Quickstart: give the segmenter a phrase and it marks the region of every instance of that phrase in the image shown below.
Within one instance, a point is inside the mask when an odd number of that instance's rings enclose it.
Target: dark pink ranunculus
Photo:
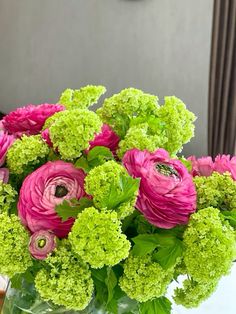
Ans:
[[[123,158],[123,163],[130,175],[136,178],[141,178],[138,198],[136,205],[139,211],[143,213],[147,220],[152,224],[161,228],[168,229],[180,224],[187,224],[189,217],[196,209],[196,192],[192,177],[188,172],[185,166],[178,159],[170,159],[168,152],[163,149],[159,149],[153,153],[148,152],[147,150],[141,151],[137,149],[127,151]]]
[[[45,230],[41,230],[32,234],[29,245],[29,250],[31,254],[35,259],[42,260],[46,259],[49,253],[50,253],[56,248],[57,244],[57,239],[55,235],[50,231]]]
[[[118,135],[113,131],[109,125],[105,124],[103,124],[102,128],[100,133],[96,134],[93,140],[89,142],[90,146],[88,150],[86,151],[88,151],[95,147],[96,146],[104,146],[110,149],[113,154],[115,155],[117,150],[120,139]]]
[[[73,225],[74,219],[70,218],[63,223],[61,219],[57,214],[55,210],[56,205],[61,204],[63,200],[78,199],[85,196],[84,183],[85,174],[82,169],[75,168],[73,164],[58,160],[56,161],[48,162],[26,177],[26,178],[23,182],[20,192],[18,204],[18,214],[23,224],[33,233],[42,230],[50,230],[57,236],[60,238],[66,237]]]
[[[10,147],[13,143],[15,139],[14,136],[8,134],[8,133],[1,130],[0,131],[0,168],[5,162],[5,160],[7,152]]]
[[[195,156],[191,156],[187,159],[191,162],[192,166],[191,172],[192,176],[210,176],[214,170],[214,164],[211,157],[210,156],[198,158],[198,160]]]
[[[15,111],[11,112],[2,119],[2,123],[5,130],[9,132],[10,134],[14,134],[15,136],[20,137],[24,134],[29,135],[34,135],[39,134],[47,118],[51,117],[55,113],[61,111],[65,109],[63,105],[57,104],[49,104],[45,103],[40,105],[28,105],[24,107],[16,109]]]
[[[230,155],[217,155],[214,162],[214,171],[215,171],[222,174],[226,172],[229,172],[234,180],[236,180],[236,157],[232,157],[230,160]]]
[[[2,183],[8,183],[9,177],[9,170],[6,168],[0,168],[0,180],[4,182]]]

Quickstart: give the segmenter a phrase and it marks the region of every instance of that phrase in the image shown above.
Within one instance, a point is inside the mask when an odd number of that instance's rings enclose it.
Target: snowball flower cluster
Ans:
[[[17,193],[10,184],[6,184],[1,181],[0,182],[0,214],[2,213],[6,213],[10,211],[11,207],[15,203],[16,199]]]

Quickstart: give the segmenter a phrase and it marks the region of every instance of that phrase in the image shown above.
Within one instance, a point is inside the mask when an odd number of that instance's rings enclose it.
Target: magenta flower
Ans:
[[[57,239],[55,235],[52,232],[44,230],[41,230],[36,232],[31,236],[29,246],[29,250],[32,256],[38,260],[42,260],[46,259],[47,255],[53,251],[56,248],[57,244]]]
[[[18,204],[18,214],[23,224],[33,233],[42,230],[51,230],[57,237],[62,238],[67,236],[73,224],[74,219],[70,218],[66,221],[64,223],[55,211],[55,206],[61,203],[66,199],[79,199],[85,195],[84,184],[85,173],[80,169],[75,168],[73,164],[58,160],[52,162],[48,162],[26,177],[22,185],[20,192]]]
[[[43,140],[47,143],[49,147],[53,147],[53,144],[50,137],[49,130],[48,128],[46,129],[45,130],[41,132],[41,136]]]
[[[0,180],[4,182],[2,183],[8,183],[9,177],[9,170],[6,168],[0,168]]]
[[[90,146],[88,150],[86,151],[88,151],[95,147],[96,146],[104,146],[110,149],[113,154],[115,155],[120,139],[118,135],[113,131],[109,125],[105,124],[103,124],[101,132],[95,135],[94,139],[91,141],[90,142]]]
[[[1,130],[0,133],[0,168],[5,162],[5,160],[7,152],[10,147],[13,143],[15,139],[14,136],[10,135],[5,132]]]
[[[19,108],[5,116],[2,120],[3,125],[5,130],[9,132],[10,134],[14,134],[15,136],[20,137],[24,134],[29,135],[34,135],[39,134],[47,118],[51,117],[55,113],[61,111],[65,109],[64,106],[57,104],[49,104],[45,103],[47,104],[42,104],[37,106],[35,105],[28,105],[24,107]]]
[[[192,176],[210,176],[214,170],[214,164],[211,157],[207,156],[208,157],[203,157],[196,159],[196,157],[195,156],[192,156],[188,157],[188,159],[192,164],[192,168],[190,174],[191,172]]]
[[[159,149],[153,153],[148,152],[147,150],[143,151],[137,149],[133,149],[126,152],[123,159],[123,163],[130,175],[136,178],[141,178],[140,185],[139,194],[136,205],[139,211],[143,213],[147,220],[152,224],[161,228],[168,229],[180,224],[187,224],[189,217],[196,209],[196,193],[194,184],[191,176],[183,164],[178,159],[170,159],[167,151],[163,149]]]
[[[230,155],[220,155],[216,156],[214,164],[214,171],[218,172],[222,174],[226,172],[229,172],[234,180],[236,180],[236,157],[232,157],[230,160]]]

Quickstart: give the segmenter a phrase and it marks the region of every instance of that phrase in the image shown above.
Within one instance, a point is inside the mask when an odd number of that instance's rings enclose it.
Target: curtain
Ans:
[[[211,55],[210,67],[209,86],[208,113],[208,154],[214,156],[220,153],[229,154],[233,155],[235,153],[236,135],[236,0],[214,0],[214,6],[212,32]]]

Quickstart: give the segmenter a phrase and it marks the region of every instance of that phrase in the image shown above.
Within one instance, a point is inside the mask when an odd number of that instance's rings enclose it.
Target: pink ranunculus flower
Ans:
[[[4,182],[2,183],[8,183],[9,177],[9,170],[6,168],[0,168],[0,180]]]
[[[123,163],[130,175],[136,178],[141,178],[138,198],[136,205],[139,211],[143,213],[147,220],[152,224],[161,228],[168,229],[180,224],[187,224],[189,217],[196,209],[196,192],[192,177],[188,172],[185,166],[178,159],[170,159],[168,152],[163,149],[159,149],[153,153],[151,153],[147,150],[141,151],[137,149],[127,151],[123,158]]]
[[[40,105],[28,105],[24,107],[16,109],[15,111],[11,112],[2,119],[2,123],[4,127],[4,129],[10,133],[16,135],[14,136],[20,137],[24,134],[29,135],[34,135],[39,134],[47,118],[51,117],[55,113],[61,111],[65,109],[65,107],[59,104],[49,104],[45,103]]]
[[[35,259],[42,260],[46,259],[47,255],[53,251],[56,248],[57,244],[57,240],[56,236],[52,232],[45,230],[41,230],[36,232],[31,236],[29,246],[29,250],[31,254]]]
[[[214,164],[211,157],[210,156],[198,158],[198,160],[195,156],[191,156],[186,159],[192,162],[192,168],[190,174],[191,172],[192,176],[210,176],[214,170]]]
[[[10,147],[13,143],[15,139],[14,136],[8,134],[8,133],[1,130],[0,133],[0,168],[5,162],[5,160],[7,152]]]
[[[61,204],[63,200],[78,199],[85,196],[84,185],[85,174],[82,169],[75,168],[73,164],[58,160],[56,161],[48,162],[26,177],[26,178],[23,182],[20,192],[18,204],[18,214],[23,224],[33,233],[42,230],[50,230],[57,236],[60,238],[65,238],[73,226],[74,219],[70,218],[63,223],[61,219],[58,215],[55,210],[56,205]]]
[[[113,131],[109,125],[105,124],[103,124],[102,128],[100,133],[96,134],[93,140],[89,142],[90,146],[87,152],[96,146],[104,146],[110,149],[113,154],[115,155],[117,150],[120,139],[118,135]]]
[[[230,155],[220,155],[216,156],[214,164],[214,171],[215,171],[222,174],[226,172],[229,172],[234,180],[236,180],[236,157],[232,157],[230,160]]]

